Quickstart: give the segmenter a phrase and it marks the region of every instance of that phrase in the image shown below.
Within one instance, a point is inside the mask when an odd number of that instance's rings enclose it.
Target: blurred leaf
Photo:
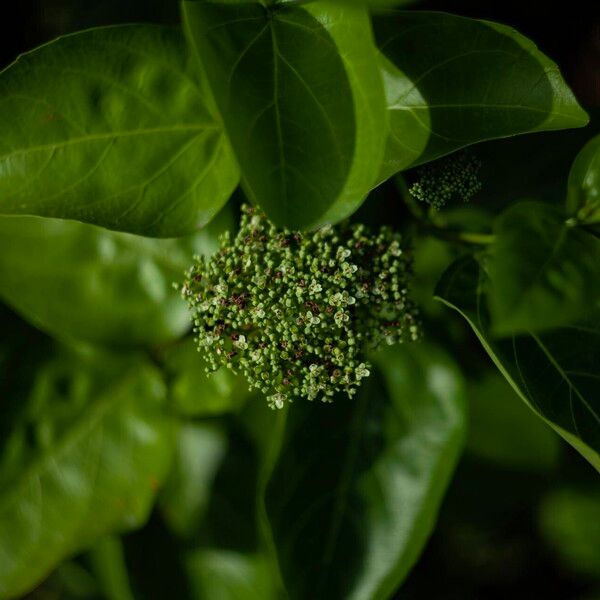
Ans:
[[[171,471],[160,499],[160,505],[165,519],[171,530],[184,539],[197,537],[198,528],[209,501],[212,486],[217,471],[221,465],[226,451],[227,441],[223,431],[216,426],[198,423],[184,423],[178,429],[177,446]]]
[[[505,211],[496,221],[494,227],[495,243],[491,246],[486,264],[490,279],[489,293],[493,332],[502,335],[536,331],[566,325],[586,316],[600,306],[600,240],[584,230],[565,223],[563,215],[552,207],[533,202],[521,202]]]
[[[449,307],[454,309],[465,318],[500,371],[525,403],[585,457],[600,472],[600,399],[598,377],[600,370],[600,313],[597,312],[585,321],[539,334],[531,333],[513,337],[509,340],[497,340],[490,336],[489,317],[483,294],[486,285],[485,276],[474,259],[467,257],[453,264],[443,276],[436,290],[436,296]]]
[[[286,427],[288,411],[288,405],[281,410],[273,410],[268,408],[261,395],[257,394],[245,404],[239,417],[239,422],[254,446],[258,463],[256,483],[254,490],[257,528],[259,547],[265,551],[270,561],[272,573],[273,584],[277,591],[278,598],[288,598],[282,578],[277,557],[277,550],[266,504],[268,486],[282,448]]]
[[[587,223],[600,223],[600,135],[590,140],[578,154],[572,166],[569,176],[568,185],[567,210],[581,221]]]
[[[407,167],[426,162],[465,146],[487,140],[531,132],[585,126],[589,120],[561,76],[556,64],[539,51],[533,43],[513,29],[504,25],[446,14],[421,11],[411,12],[395,11],[373,19],[378,47],[382,49],[381,65],[390,117],[390,132],[380,181]]]
[[[247,385],[244,380],[236,376],[225,367],[207,375],[205,369],[208,365],[200,353],[194,340],[189,338],[179,344],[169,349],[165,358],[165,367],[172,379],[169,392],[172,405],[178,414],[185,417],[205,417],[217,415],[233,411],[239,408],[248,394]]]
[[[235,552],[252,553],[260,550],[260,542],[256,519],[257,510],[256,493],[259,469],[259,456],[256,448],[248,434],[236,421],[230,420],[227,434],[227,450],[215,475],[208,504],[196,540],[208,548],[231,550]]]
[[[186,238],[161,240],[114,232],[77,222],[35,217],[0,217],[0,297],[38,327],[60,338],[88,340],[96,343],[125,344],[156,344],[180,337],[190,326],[190,316],[173,283],[182,281],[195,253],[205,253],[213,249],[217,233],[226,228],[231,218],[229,211],[225,211],[204,230]]]
[[[237,185],[238,172],[228,144],[215,117],[210,112],[194,70],[190,69],[187,51],[179,30],[149,25],[127,25],[85,31],[63,37],[20,57],[0,74],[0,213],[35,215],[74,219],[118,230],[147,235],[174,236],[192,232],[212,219]]]
[[[276,593],[269,563],[265,557],[259,554],[243,554],[232,551],[212,549],[203,549],[192,552],[186,562],[194,593],[193,597],[199,600],[273,600],[281,597]]]
[[[171,454],[172,428],[162,409],[166,390],[156,369],[135,358],[110,359],[97,353],[81,354],[65,353],[48,362],[37,374],[22,418],[14,425],[10,438],[5,440],[0,467],[0,597],[10,598],[28,591],[64,558],[89,545],[105,533],[138,527],[145,522],[155,494],[167,471]]]
[[[349,5],[364,6],[373,9],[380,9],[389,8],[395,6],[405,6],[411,4],[415,4],[420,0],[333,0],[333,2],[348,6]],[[274,0],[274,4],[288,4],[301,3],[303,0]]]
[[[469,382],[468,390],[469,406],[469,433],[467,447],[470,453],[480,458],[513,470],[534,471],[542,471],[549,470],[557,464],[560,449],[558,437],[535,416],[520,400],[516,393],[499,373],[487,373],[482,379]]]
[[[411,294],[418,306],[421,313],[429,317],[435,317],[440,315],[444,309],[433,298],[433,292],[437,281],[454,257],[453,248],[448,244],[432,236],[422,236],[415,239],[413,248],[414,258],[414,277],[411,283]]]
[[[542,533],[564,565],[575,573],[600,578],[600,487],[596,486],[591,489],[561,489],[551,492],[542,502],[540,509],[540,525]]]
[[[88,569],[75,560],[69,560],[60,564],[44,582],[32,592],[26,596],[27,600],[52,600],[56,599],[65,600],[98,600],[100,591],[98,583]]]
[[[464,392],[460,374],[448,357],[434,347],[415,344],[408,347],[393,347],[372,357],[378,369],[364,384],[355,399],[338,398],[331,404],[299,402],[290,407],[283,444],[266,490],[266,507],[284,581],[291,598],[322,598],[373,599],[390,597],[415,563],[434,525],[438,508],[461,449],[464,430]]]
[[[208,78],[241,169],[244,188],[250,199],[261,206],[275,224],[296,228],[305,228],[343,219],[357,208],[375,183],[383,155],[386,120],[384,97],[367,10],[324,0],[299,6],[289,5],[265,6],[257,2],[243,3],[188,1],[183,3],[184,18],[192,44]]]
[[[123,537],[123,544],[132,588],[134,589],[136,599],[143,600],[196,600],[191,594],[190,583],[185,570],[184,559],[185,549],[181,543],[170,531],[162,519],[160,511],[153,511],[148,521],[144,527],[130,533]]]
[[[89,554],[90,560],[93,566],[93,570],[99,582],[105,600],[134,600],[134,596],[130,587],[122,544],[120,538],[113,536],[104,536],[94,545]]]

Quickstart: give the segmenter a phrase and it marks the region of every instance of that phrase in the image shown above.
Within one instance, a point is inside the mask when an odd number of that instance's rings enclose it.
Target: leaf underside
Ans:
[[[441,279],[435,295],[447,305],[460,313],[469,323],[493,361],[524,402],[579,451],[600,472],[600,397],[598,393],[598,379],[600,371],[600,314],[596,311],[591,317],[574,324],[540,333],[528,333],[499,340],[492,337],[489,330],[490,322],[484,295],[485,277],[478,264],[471,258],[464,258],[453,264]]]
[[[512,28],[500,24],[441,13],[391,11],[373,19],[377,43],[382,52],[381,65],[390,119],[390,133],[380,180],[384,180],[397,171],[429,161],[468,145],[487,140],[531,132],[584,126],[589,119],[560,75],[558,67],[529,40]]]

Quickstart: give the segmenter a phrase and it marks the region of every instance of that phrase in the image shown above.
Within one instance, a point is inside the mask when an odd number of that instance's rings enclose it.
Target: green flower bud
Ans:
[[[250,389],[261,389],[272,408],[281,408],[295,397],[330,402],[335,393],[344,392],[352,398],[361,380],[371,375],[365,352],[383,343],[396,343],[418,339],[420,333],[416,309],[408,296],[408,284],[412,274],[410,255],[402,246],[400,235],[386,228],[371,236],[363,225],[347,224],[328,226],[310,234],[277,229],[256,209],[244,205],[240,229],[234,241],[227,235],[222,237],[220,250],[210,258],[197,257],[180,291],[192,310],[198,347],[206,356],[211,372],[223,365],[246,376]]]
[[[479,176],[481,165],[480,160],[468,151],[462,151],[423,166],[417,170],[417,179],[409,188],[409,193],[418,200],[426,203],[438,210],[442,208],[450,202],[456,199],[460,199],[465,202],[469,201],[481,190],[482,186]]]

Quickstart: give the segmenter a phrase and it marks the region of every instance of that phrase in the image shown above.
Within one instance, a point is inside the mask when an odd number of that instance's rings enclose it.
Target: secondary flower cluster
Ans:
[[[409,193],[418,200],[426,203],[438,210],[442,208],[452,200],[460,199],[466,202],[473,198],[482,188],[479,173],[481,166],[480,160],[468,151],[462,151],[440,160],[430,163],[420,168],[417,172],[417,181],[410,186]]]
[[[296,398],[331,400],[335,393],[343,391],[352,396],[371,368],[364,356],[365,348],[417,339],[419,332],[415,308],[408,297],[407,284],[411,274],[411,262],[401,245],[400,236],[385,228],[371,236],[363,225],[351,224],[323,228],[313,233],[303,233],[277,229],[256,209],[244,206],[238,235],[232,240],[227,233],[222,237],[220,250],[211,257],[197,257],[180,292],[192,308],[199,350],[207,357],[210,372],[224,366],[244,374],[251,389],[258,389],[267,396],[270,406],[279,408]]]

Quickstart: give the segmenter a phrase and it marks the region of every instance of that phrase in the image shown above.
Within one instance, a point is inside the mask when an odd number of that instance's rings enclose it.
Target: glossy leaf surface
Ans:
[[[600,471],[600,389],[598,375],[600,371],[600,313],[596,312],[584,321],[538,334],[532,333],[500,340],[494,339],[490,334],[489,313],[485,303],[485,278],[478,265],[471,257],[455,262],[443,276],[436,291],[437,298],[461,314],[469,323],[495,364],[523,400]]]
[[[490,248],[488,259],[486,263],[490,279],[489,293],[493,332],[503,335],[541,330],[568,324],[586,316],[600,306],[600,240],[583,229],[566,224],[564,215],[553,207],[533,202],[522,202],[511,207],[498,218],[494,225],[495,242]]]
[[[172,284],[180,282],[192,261],[193,255],[211,252],[215,248],[217,233],[229,226],[229,213],[225,212],[205,230],[182,239],[154,239],[111,231],[78,222],[34,217],[0,217],[0,297],[38,327],[61,338],[71,338],[118,345],[137,344],[156,344],[177,338],[190,327],[190,315]]]
[[[17,596],[29,590],[64,558],[88,545],[107,532],[128,530],[142,525],[147,518],[155,492],[166,474],[171,454],[171,423],[162,411],[165,391],[160,375],[155,369],[136,359],[108,360],[95,353],[87,356],[68,354],[51,360],[38,372],[20,416],[4,443],[0,472],[0,595],[4,598]],[[8,403],[22,400],[4,396],[3,402]]]
[[[0,214],[23,214],[74,219],[122,231],[167,237],[188,233],[207,223],[225,202],[237,184],[237,168],[220,126],[208,109],[195,69],[190,68],[187,51],[181,33],[174,29],[145,25],[130,25],[89,30],[61,38],[24,55],[0,74]]]
[[[433,527],[437,511],[462,445],[464,422],[464,391],[460,375],[449,359],[434,347],[415,344],[405,347],[393,347],[373,357],[377,368],[353,400],[340,396],[331,405],[296,403],[290,407],[282,446],[266,490],[266,508],[284,582],[291,598],[324,598],[373,599],[390,597],[415,562]]]
[[[241,169],[244,188],[250,199],[261,206],[273,222],[295,228],[305,228],[341,219],[355,210],[375,183],[382,157],[386,133],[386,117],[383,90],[366,9],[324,1],[301,5],[285,4],[266,7],[259,3],[196,2],[183,3],[184,17],[191,43],[206,74]]]
[[[573,164],[569,175],[568,186],[567,208],[571,214],[576,215],[578,219],[586,223],[600,223],[600,136],[596,136],[586,144],[577,156]]]
[[[512,28],[503,25],[446,14],[421,11],[410,12],[396,11],[375,18],[374,23],[377,43],[382,52],[381,64],[390,118],[390,135],[387,146],[381,180],[402,169],[431,160],[465,146],[482,141],[536,131],[581,127],[589,120],[562,78],[557,66],[529,40]]]

